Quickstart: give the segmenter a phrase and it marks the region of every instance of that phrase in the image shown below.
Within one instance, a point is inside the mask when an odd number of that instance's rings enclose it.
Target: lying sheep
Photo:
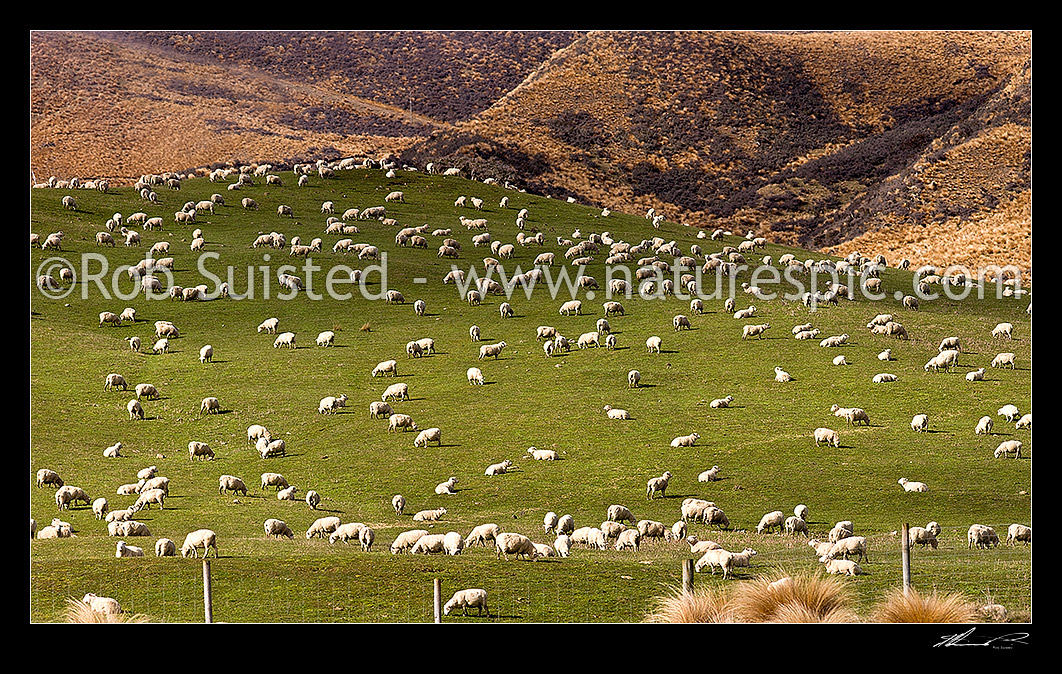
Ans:
[[[144,553],[143,548],[136,546],[129,546],[123,541],[119,541],[116,545],[116,552],[115,556],[118,558],[127,557],[143,557]]]
[[[456,493],[455,486],[459,480],[455,477],[451,477],[446,481],[435,486],[435,493],[439,495],[451,495]]]
[[[714,465],[711,469],[701,472],[698,476],[698,482],[710,482],[719,480],[719,474],[720,468],[718,465]]]
[[[506,459],[504,461],[491,465],[487,467],[484,474],[488,476],[494,476],[506,473],[511,466],[513,465],[511,460]]]
[[[539,449],[533,446],[528,448],[527,453],[535,460],[540,460],[553,461],[558,460],[558,455],[555,450]]]
[[[413,521],[440,521],[447,512],[446,508],[440,508],[442,507],[436,509],[424,510],[418,512],[413,515]]]
[[[928,486],[924,483],[911,481],[906,478],[901,478],[897,481],[904,489],[905,492],[929,492]]]
[[[825,561],[824,566],[826,573],[837,575],[846,575],[851,576],[864,575],[865,573],[859,565],[855,561],[844,559],[830,559]]]
[[[695,445],[700,436],[696,432],[688,435],[675,437],[669,445],[674,448],[685,447],[691,447]]]
[[[728,394],[726,397],[719,399],[712,400],[709,406],[714,409],[729,408],[730,403],[734,401],[734,397]]]

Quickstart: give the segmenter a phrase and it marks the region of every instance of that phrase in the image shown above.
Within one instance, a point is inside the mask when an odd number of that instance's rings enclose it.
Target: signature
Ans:
[[[982,640],[967,640],[974,632],[976,628],[972,628],[966,632],[945,636],[941,641],[934,645],[934,647],[964,646],[983,646],[1006,647],[1012,644],[1028,644],[1026,640],[1029,636],[1029,632],[1016,632],[989,638]]]

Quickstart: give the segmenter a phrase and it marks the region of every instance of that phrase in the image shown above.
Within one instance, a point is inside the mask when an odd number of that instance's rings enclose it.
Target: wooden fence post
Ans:
[[[204,600],[205,608],[205,623],[212,623],[212,591],[211,582],[210,563],[208,559],[204,558],[203,561]]]
[[[909,524],[904,522],[901,532],[901,553],[902,575],[903,589],[904,595],[908,593],[911,585],[910,564],[910,539]]]
[[[441,623],[441,581],[438,577],[433,580],[433,599],[434,621],[436,624]]]
[[[682,567],[682,586],[683,592],[692,592],[693,588],[694,568],[694,559],[684,559]]]

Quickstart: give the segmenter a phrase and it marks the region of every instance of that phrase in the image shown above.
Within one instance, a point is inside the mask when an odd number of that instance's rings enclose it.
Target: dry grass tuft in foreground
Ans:
[[[148,618],[142,614],[112,613],[94,611],[89,604],[82,600],[71,598],[68,602],[68,606],[64,614],[65,623],[82,624],[121,623],[140,624],[149,622]]]

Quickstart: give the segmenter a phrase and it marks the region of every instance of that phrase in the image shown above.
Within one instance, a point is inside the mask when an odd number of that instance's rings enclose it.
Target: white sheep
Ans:
[[[696,432],[688,435],[675,437],[669,445],[674,448],[685,447],[691,447],[695,445],[697,440],[701,437]]]
[[[928,492],[929,490],[928,486],[922,482],[911,481],[906,478],[900,478],[898,482],[904,489],[905,492]]]
[[[978,548],[987,548],[1000,545],[998,536],[992,527],[979,524],[972,524],[968,531],[968,549],[976,546]]]
[[[965,377],[966,381],[984,381],[985,368],[980,368],[976,370],[967,373]]]
[[[793,381],[793,378],[791,374],[780,367],[774,367],[775,375],[775,381],[780,383],[784,383]]]
[[[573,533],[575,529],[573,517],[566,513],[558,518],[555,530],[560,536],[562,534],[569,535]]]
[[[495,344],[481,345],[479,355],[479,361],[489,357],[493,357],[497,359],[503,349],[507,346],[506,342],[502,341]]]
[[[263,525],[265,533],[275,539],[279,539],[279,537],[283,536],[293,540],[294,538],[294,533],[284,521],[274,518],[270,518],[265,521]]]
[[[718,465],[714,465],[711,469],[701,472],[698,476],[698,482],[710,482],[719,480],[719,474],[720,468]]]
[[[115,557],[119,558],[126,557],[142,557],[145,555],[142,547],[128,545],[123,541],[119,541],[116,545],[116,552]]]
[[[441,554],[445,553],[445,540],[446,534],[426,534],[419,537],[409,550],[410,554]]]
[[[495,543],[496,557],[500,558],[503,556],[507,561],[510,554],[516,555],[517,559],[524,557],[533,560],[537,558],[538,554],[533,542],[527,537],[517,533],[507,532],[500,532],[495,539]]]
[[[282,489],[289,487],[289,484],[285,477],[278,473],[268,472],[261,474],[261,489],[264,490],[268,487],[275,487],[278,492]]]
[[[825,561],[824,565],[825,571],[829,574],[854,576],[866,574],[861,567],[854,561],[846,559],[830,559]]]
[[[929,422],[928,414],[918,414],[913,417],[910,423],[912,430],[919,432],[924,432],[928,430]]]
[[[770,324],[762,324],[758,325],[744,325],[742,333],[742,339],[746,340],[752,337],[756,337],[762,340],[762,336],[765,331],[770,328]]]
[[[725,408],[729,408],[730,403],[734,401],[734,396],[728,395],[723,398],[714,400],[710,402],[710,407],[714,409]]]
[[[470,547],[478,544],[486,547],[488,542],[493,543],[500,530],[497,524],[489,523],[475,526],[463,542],[463,547]]]
[[[447,512],[446,508],[441,507],[436,509],[423,510],[418,512],[413,515],[413,521],[440,521]]]
[[[335,396],[328,396],[320,400],[318,411],[321,414],[335,414],[341,408],[346,407],[347,396],[343,394],[337,397]]]
[[[1031,544],[1031,527],[1017,523],[1009,525],[1006,541],[1007,546],[1019,542],[1023,542],[1027,544]]]
[[[320,504],[321,500],[319,493],[314,490],[310,490],[306,492],[305,500],[307,504],[311,510],[316,510]]]
[[[1009,422],[1013,422],[1020,416],[1020,412],[1016,406],[1012,404],[1007,404],[997,410],[997,414],[1005,418]]]
[[[373,377],[385,375],[389,373],[393,376],[397,376],[398,362],[392,359],[378,363],[372,371],[371,376]]]
[[[490,617],[490,613],[487,604],[487,592],[479,588],[471,588],[458,591],[447,601],[443,608],[444,615],[448,615],[455,609],[462,609],[464,615],[467,615],[468,608],[477,608],[480,616],[485,610],[488,617]]]
[[[757,527],[757,533],[763,533],[768,532],[772,529],[776,529],[781,533],[784,523],[785,517],[783,511],[773,511],[763,515]]]
[[[1001,337],[1012,338],[1013,325],[1008,322],[1004,322],[998,324],[992,331],[991,333],[993,337]]]
[[[1020,429],[1031,428],[1032,418],[1032,413],[1027,413],[1015,422],[1015,428]]]
[[[391,415],[388,420],[388,432],[395,432],[404,431],[405,429],[414,430],[418,429],[417,425],[409,415],[396,413]]]
[[[856,425],[861,422],[868,426],[870,425],[869,417],[865,410],[861,408],[842,408],[835,404],[831,406],[831,412],[838,417],[845,418],[849,425]]]
[[[257,328],[258,333],[265,332],[271,334],[275,334],[280,320],[276,318],[269,318],[262,322]]]
[[[540,460],[553,461],[558,460],[558,455],[555,450],[539,449],[533,446],[528,448],[527,452],[529,453],[534,460]]]
[[[433,441],[440,445],[441,445],[441,428],[433,427],[421,431],[416,438],[413,443],[415,447],[427,447],[429,442]]]
[[[835,448],[839,446],[839,434],[834,430],[826,428],[817,428],[814,432],[814,438],[817,446],[823,443],[830,445],[832,444]]]
[[[297,486],[292,485],[277,491],[277,500],[288,500],[293,501],[297,500],[296,493],[298,490]]]
[[[628,410],[615,408],[609,405],[605,405],[604,409],[609,419],[620,420],[628,420],[631,418]]]
[[[60,487],[64,486],[64,482],[56,472],[50,469],[42,468],[37,473],[37,487],[42,487],[45,485]]]
[[[390,547],[391,554],[398,554],[412,548],[422,536],[428,535],[428,531],[421,529],[415,529],[402,532],[395,538]]]
[[[655,494],[659,492],[662,496],[666,498],[666,491],[670,479],[673,474],[666,470],[661,476],[652,478],[647,483],[646,493],[647,499],[655,498]]]
[[[650,353],[661,353],[662,339],[658,336],[650,336],[646,341],[646,351]]]
[[[206,460],[211,460],[215,458],[215,454],[208,444],[200,441],[190,441],[188,445],[189,460],[194,460],[197,458],[203,458]]]
[[[825,554],[820,557],[820,561],[825,562],[831,559],[841,558],[848,559],[850,555],[857,555],[860,561],[869,561],[867,542],[866,537],[853,535],[842,538],[833,544],[833,545]]]
[[[608,506],[606,513],[606,519],[610,521],[619,522],[629,521],[633,524],[637,523],[636,519],[628,508],[622,505],[614,505],[616,504]]]
[[[187,534],[181,547],[181,553],[183,557],[197,557],[199,548],[203,549],[205,559],[211,549],[215,552],[216,559],[219,555],[217,543],[217,535],[213,530],[207,529],[200,529]]]
[[[1023,445],[1022,441],[1014,440],[1009,440],[1001,443],[994,452],[994,458],[1006,457],[1011,454],[1016,458],[1021,458],[1021,452]]]
[[[501,462],[489,465],[483,473],[488,476],[494,476],[506,473],[513,464],[511,460],[507,459]]]
[[[1015,367],[1016,354],[1010,352],[998,353],[991,363],[991,368],[1000,367],[1000,368],[1008,366],[1013,370]]]
[[[989,416],[982,416],[979,420],[975,428],[975,434],[984,434],[988,435],[992,433],[994,423],[992,418]]]

